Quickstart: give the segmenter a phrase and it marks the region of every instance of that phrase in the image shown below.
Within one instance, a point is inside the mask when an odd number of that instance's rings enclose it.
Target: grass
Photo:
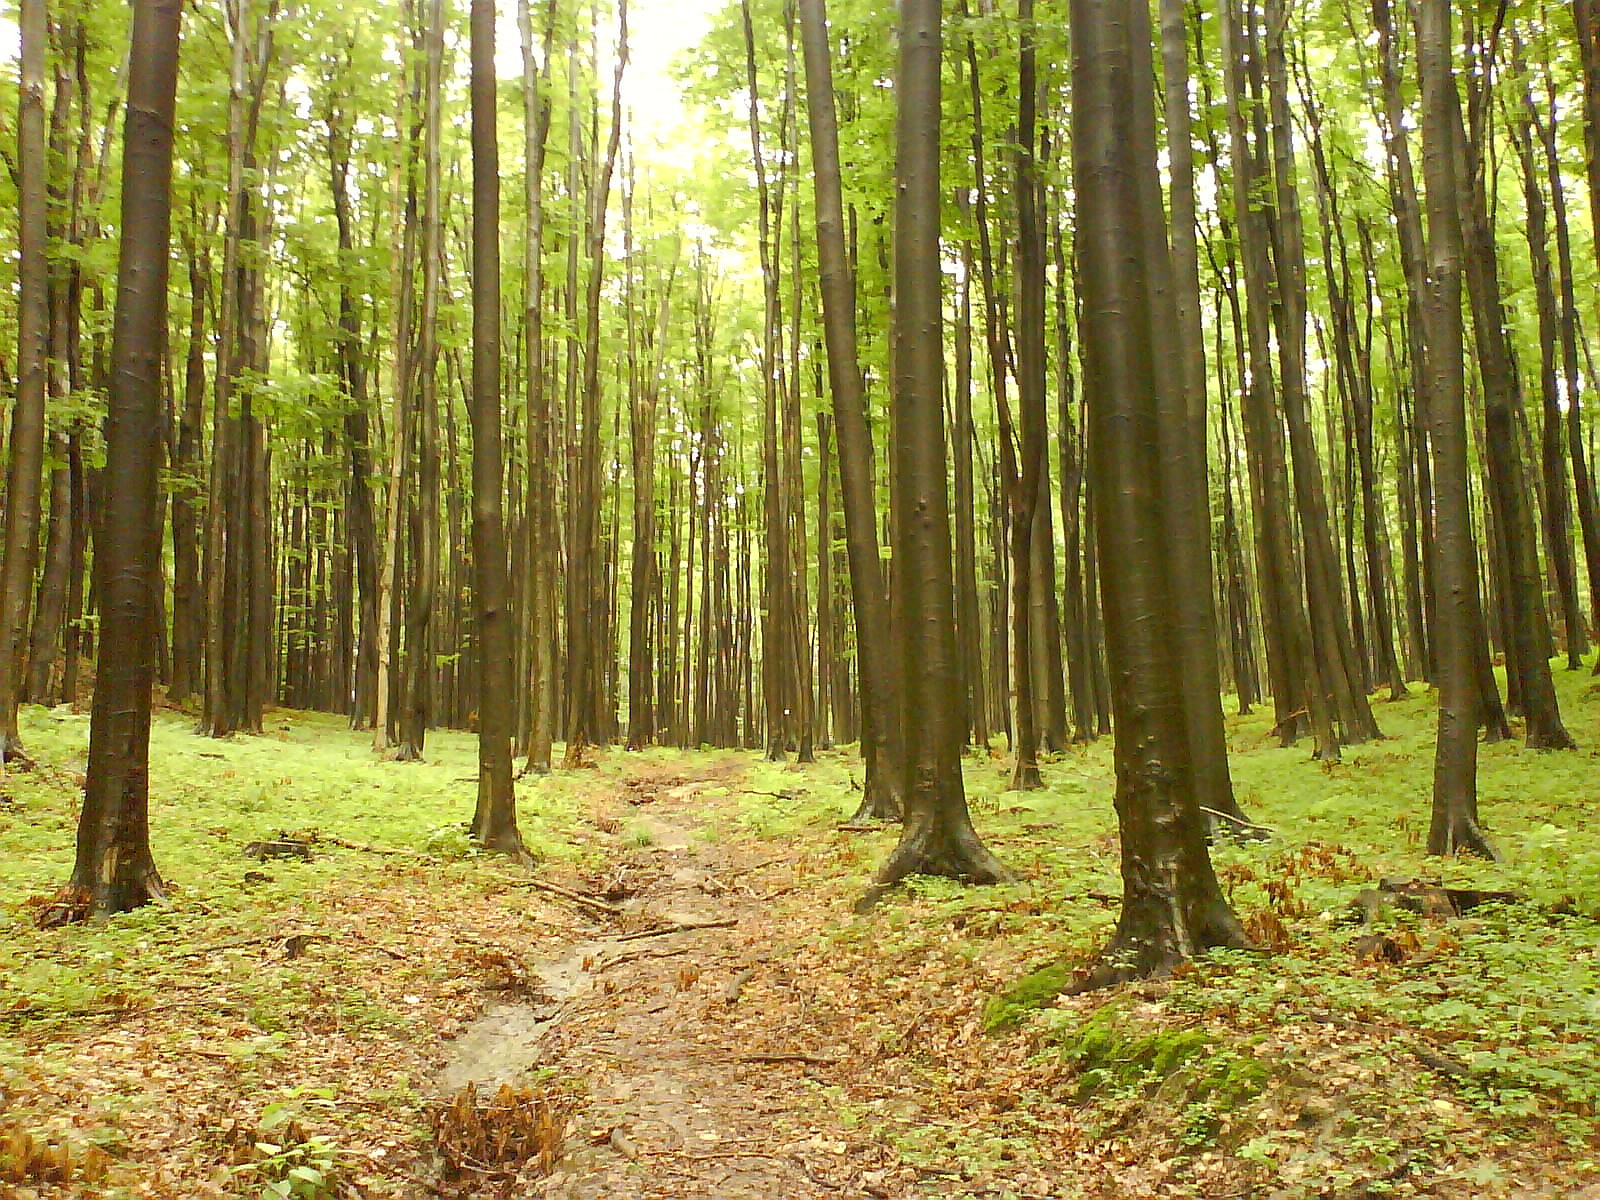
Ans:
[[[1387,736],[1327,766],[1272,742],[1268,712],[1227,719],[1236,791],[1249,816],[1275,831],[1267,842],[1216,845],[1213,860],[1236,908],[1268,953],[1217,953],[1159,983],[1064,1002],[1058,993],[1110,934],[1120,889],[1109,740],[1047,760],[1043,792],[1008,792],[1009,763],[997,756],[969,756],[965,784],[979,830],[1021,882],[976,890],[943,880],[914,880],[865,918],[849,913],[897,833],[837,831],[859,800],[860,761],[847,751],[821,751],[814,765],[767,763],[751,752],[603,754],[597,768],[520,783],[523,836],[538,856],[582,870],[653,838],[644,807],[602,842],[594,813],[642,773],[663,789],[688,783],[714,817],[694,831],[698,845],[753,838],[794,863],[801,886],[778,903],[794,926],[793,968],[840,992],[841,1019],[904,1072],[840,1088],[826,1103],[931,1171],[1006,1172],[1091,1147],[1108,1171],[1159,1162],[1166,1195],[1205,1195],[1222,1183],[1312,1197],[1328,1187],[1382,1194],[1498,1195],[1546,1166],[1568,1181],[1600,1175],[1596,1119],[1600,1098],[1600,830],[1591,819],[1600,704],[1587,674],[1557,673],[1565,719],[1583,748],[1576,753],[1531,752],[1512,742],[1480,747],[1480,809],[1501,863],[1425,858],[1434,716],[1429,693],[1374,707]],[[159,713],[152,735],[152,844],[172,901],[80,930],[36,931],[23,905],[68,877],[88,718],[62,710],[26,709],[24,739],[43,767],[0,782],[0,1094],[36,1097],[19,1109],[43,1131],[124,1152],[134,1137],[117,1132],[167,1094],[139,1081],[136,1064],[167,1047],[123,1045],[97,1014],[173,1007],[170,1038],[215,1067],[214,1094],[276,1113],[306,1097],[308,1036],[325,1037],[350,1064],[394,1047],[388,1071],[325,1101],[340,1108],[339,1136],[366,1144],[419,1138],[428,1056],[448,1032],[437,1013],[458,1011],[450,939],[477,921],[540,939],[548,932],[464,835],[474,798],[475,742],[470,734],[433,732],[423,764],[382,763],[337,717],[275,712],[261,738],[197,739],[183,713]],[[1347,910],[1356,893],[1385,877],[1424,878],[1525,897],[1450,921],[1385,911],[1376,927],[1405,951],[1401,963],[1364,961]],[[311,862],[245,859],[248,842],[311,829],[404,853],[392,857],[321,845]],[[87,1115],[51,1110],[50,1098],[111,1046],[126,1060]],[[232,950],[227,945],[328,928],[344,932],[305,959]],[[377,956],[402,928],[434,949],[390,960]],[[197,1004],[211,1005],[204,1037],[183,1025]],[[306,1141],[331,1174],[338,1144]],[[304,1137],[333,1137],[318,1107]]]

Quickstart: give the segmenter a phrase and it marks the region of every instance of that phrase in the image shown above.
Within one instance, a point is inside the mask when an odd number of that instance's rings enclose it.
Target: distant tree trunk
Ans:
[[[1305,253],[1289,101],[1285,29],[1288,17],[1281,0],[1265,0],[1263,16],[1266,27],[1265,63],[1270,117],[1275,205],[1268,213],[1276,228],[1277,305],[1281,396],[1293,467],[1293,482],[1301,528],[1306,591],[1317,674],[1331,698],[1343,742],[1354,745],[1381,736],[1365,692],[1342,596],[1329,507],[1311,423],[1306,372],[1306,318]]]
[[[1533,128],[1538,116],[1530,88],[1525,91],[1525,114],[1512,122],[1512,131],[1523,176],[1526,217],[1526,230],[1538,320],[1541,429],[1540,458],[1544,497],[1544,539],[1561,609],[1569,670],[1580,670],[1587,646],[1574,551],[1561,408],[1561,376],[1558,346],[1561,340],[1561,318],[1547,242],[1547,210],[1539,176]]]
[[[1452,57],[1450,0],[1420,0],[1417,33],[1421,83],[1424,162],[1429,222],[1428,365],[1438,576],[1438,647],[1439,719],[1428,852],[1437,855],[1465,852],[1493,856],[1478,825],[1476,771],[1480,695],[1475,677],[1474,648],[1482,624],[1467,485],[1468,471],[1461,291],[1463,241],[1457,208],[1456,145],[1457,105]]]
[[[336,354],[341,380],[350,407],[344,418],[344,437],[351,476],[345,488],[346,516],[358,598],[357,631],[352,694],[339,696],[340,708],[348,703],[352,728],[363,728],[374,714],[377,676],[379,599],[377,529],[370,487],[371,459],[366,367],[362,349],[361,315],[348,266],[342,266],[339,275],[339,328]],[[330,182],[341,256],[347,258],[355,252],[348,191],[350,136],[342,114],[330,111],[327,121]]]
[[[1472,100],[1471,137],[1462,125],[1459,102],[1451,107],[1455,137],[1457,197],[1464,242],[1465,272],[1473,316],[1478,373],[1483,383],[1488,503],[1501,541],[1506,597],[1499,610],[1506,623],[1508,671],[1515,676],[1530,749],[1574,749],[1575,743],[1563,725],[1548,661],[1548,628],[1538,556],[1538,534],[1529,503],[1530,490],[1520,446],[1518,417],[1523,407],[1521,386],[1506,328],[1494,237],[1490,222],[1484,143],[1488,137],[1487,84],[1469,80],[1468,89]]]
[[[574,464],[578,479],[569,479],[573,534],[568,553],[567,629],[568,681],[567,731],[564,767],[577,767],[590,740],[603,736],[600,708],[603,691],[603,672],[605,571],[599,527],[601,498],[600,399],[600,301],[604,276],[606,215],[621,133],[621,88],[628,57],[627,0],[621,0],[618,11],[619,30],[612,92],[611,121],[604,159],[591,183],[587,236],[591,268],[584,297],[582,408],[580,439]]]
[[[629,633],[629,710],[627,744],[630,749],[642,749],[657,739],[659,731],[651,695],[657,668],[651,631],[653,614],[659,603],[660,574],[656,558],[656,472],[658,416],[664,347],[668,334],[676,266],[674,258],[661,285],[653,326],[647,322],[643,340],[643,358],[635,383],[635,394],[629,415],[634,487],[630,628]]]
[[[17,325],[18,331],[16,399],[12,409],[3,539],[0,555],[0,761],[28,761],[18,730],[18,706],[25,681],[27,637],[37,555],[49,356],[49,294],[47,252],[47,171],[44,102],[48,24],[46,0],[22,0],[18,20],[20,43],[17,179],[19,252]],[[159,341],[151,350],[159,363]]]
[[[201,238],[207,234],[196,223],[186,244],[190,299],[190,321],[182,404],[173,441],[171,517],[173,548],[172,676],[167,695],[172,703],[182,703],[203,683],[201,658],[205,624],[200,568],[200,523],[195,499],[205,493],[200,460],[203,436],[206,377],[205,338],[209,267],[199,248]]]
[[[834,91],[823,0],[799,0],[798,6],[807,83],[807,103],[814,176],[820,286],[833,418],[837,432],[840,484],[856,634],[865,781],[857,819],[894,819],[901,814],[902,772],[888,597],[884,594],[872,473],[873,446],[863,393],[854,322],[855,288],[846,255]]]
[[[1209,577],[1195,578],[1167,552],[1173,529],[1191,519],[1193,480],[1186,422],[1169,420],[1186,409],[1178,357],[1157,353],[1163,337],[1178,324],[1157,171],[1149,10],[1144,0],[1072,0],[1074,181],[1076,196],[1093,471],[1105,500],[1097,517],[1108,656],[1117,685],[1112,694],[1124,895],[1118,927],[1097,968],[1074,991],[1161,972],[1214,946],[1243,947],[1246,936],[1224,898],[1210,863],[1196,787],[1191,733],[1199,719],[1187,713],[1188,693],[1171,669],[1167,631],[1182,620],[1176,594],[1182,588],[1209,590]],[[1204,719],[1221,722],[1220,706],[1207,702]],[[1178,461],[1161,466],[1175,448]]]
[[[545,376],[544,317],[544,166],[553,105],[549,90],[556,2],[547,0],[541,55],[536,62],[528,0],[519,0],[518,15],[523,68],[525,156],[524,196],[526,207],[523,328],[527,359],[525,380],[527,476],[524,520],[527,531],[523,584],[525,667],[519,689],[526,692],[525,748],[528,768],[537,773],[550,772],[555,719],[554,652],[556,610],[557,542],[554,529],[554,415],[549,384]]]
[[[423,756],[426,734],[434,718],[435,652],[432,638],[435,598],[440,570],[439,493],[440,489],[438,313],[443,282],[441,153],[444,28],[444,0],[428,0],[423,34],[424,50],[421,252],[422,279],[415,356],[412,366],[416,485],[409,514],[412,556],[406,611],[396,758],[401,761],[417,761]]]
[[[512,739],[514,719],[514,650],[503,517],[500,384],[500,333],[499,172],[495,62],[495,0],[472,0],[470,18],[472,221],[471,248],[472,274],[472,527],[474,616],[479,647],[478,727],[478,795],[471,828],[473,839],[488,849],[521,858],[527,856],[517,826],[512,765]]]
[[[897,623],[894,630],[900,669],[906,823],[899,844],[879,871],[864,903],[909,874],[937,874],[980,883],[1010,880],[1013,874],[984,847],[970,821],[961,775],[962,723],[959,703],[960,669],[956,658],[952,566],[943,411],[943,361],[940,239],[940,0],[901,0],[897,108],[893,339],[895,485],[893,520]]]
[[[1338,744],[1298,577],[1289,512],[1289,481],[1282,424],[1274,402],[1275,374],[1272,359],[1271,298],[1277,288],[1269,252],[1272,236],[1264,206],[1271,193],[1259,54],[1247,54],[1236,0],[1223,0],[1220,9],[1235,213],[1245,279],[1249,376],[1241,407],[1250,470],[1268,671],[1276,714],[1275,732],[1286,747],[1309,725],[1319,758],[1337,759]],[[1253,67],[1252,94],[1246,94],[1245,62]],[[1247,127],[1247,104],[1253,119]]]
[[[1053,588],[1053,579],[1040,579],[1035,530],[1043,490],[1048,514],[1047,454],[1044,243],[1040,231],[1041,186],[1038,167],[1038,73],[1033,0],[1019,0],[1018,130],[1014,149],[1015,165],[1017,319],[1016,323],[1017,431],[1014,443],[1003,395],[996,395],[1002,421],[1001,446],[1006,469],[1010,533],[1014,680],[1017,733],[1012,788],[1030,789],[1042,786],[1037,754],[1046,741],[1044,723],[1048,662],[1044,641],[1051,634],[1039,619],[1046,614],[1037,594],[1039,583]]]
[[[56,906],[63,919],[128,911],[162,895],[162,885],[150,851],[148,835],[149,736],[155,665],[155,598],[161,558],[159,495],[161,404],[160,368],[166,329],[173,135],[181,8],[177,0],[135,0],[131,35],[129,93],[125,126],[120,250],[104,472],[107,499],[96,557],[101,601],[101,633],[84,802],[80,815],[76,857],[65,905]]]
[[[984,679],[978,581],[973,450],[973,370],[971,285],[973,270],[973,251],[970,239],[963,240],[955,341],[956,380],[954,389],[952,431],[957,632],[966,707],[967,727],[977,748],[987,752],[989,737]],[[958,191],[958,201],[965,204],[966,192]]]

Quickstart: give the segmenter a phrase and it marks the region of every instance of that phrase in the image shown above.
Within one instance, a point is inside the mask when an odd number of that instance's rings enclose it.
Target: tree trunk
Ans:
[[[888,598],[883,591],[872,472],[873,445],[863,393],[855,330],[855,286],[846,255],[834,90],[823,0],[799,0],[798,6],[807,83],[807,106],[814,170],[819,276],[833,418],[837,433],[840,485],[855,625],[861,713],[861,747],[866,770],[862,798],[855,819],[891,819],[900,816],[902,776]]]
[[[102,915],[130,910],[162,895],[162,885],[150,851],[148,836],[149,738],[155,663],[154,601],[161,558],[159,498],[161,403],[160,368],[166,330],[173,136],[181,6],[177,0],[135,0],[131,37],[129,95],[125,127],[120,249],[104,471],[108,500],[96,557],[101,599],[101,633],[84,802],[80,816],[75,864],[61,916]]]
[[[473,838],[485,848],[520,858],[527,856],[517,827],[512,766],[512,739],[514,719],[513,636],[503,516],[500,385],[500,334],[499,171],[495,63],[495,0],[472,0],[470,19],[471,159],[472,177],[472,370],[471,374],[473,599],[479,652],[478,727],[478,795],[471,828]]]
[[[1186,409],[1181,362],[1157,349],[1177,321],[1157,171],[1149,12],[1144,0],[1072,0],[1074,169],[1093,465],[1101,503],[1098,525],[1108,657],[1118,685],[1113,692],[1118,817],[1122,848],[1123,902],[1117,929],[1097,968],[1073,990],[1081,991],[1136,977],[1166,973],[1179,962],[1214,946],[1242,947],[1246,941],[1211,868],[1197,794],[1191,735],[1200,719],[1221,721],[1220,706],[1208,702],[1203,718],[1187,713],[1187,692],[1171,669],[1168,630],[1183,620],[1175,593],[1187,587],[1209,594],[1209,579],[1185,574],[1191,566],[1166,553],[1173,530],[1191,521],[1193,476],[1186,422],[1169,420]]]
[[[16,398],[12,411],[2,550],[0,554],[0,761],[28,762],[18,730],[18,706],[25,679],[25,654],[38,545],[48,365],[49,297],[47,254],[47,171],[44,102],[48,25],[45,0],[23,0],[18,19],[20,46],[17,183],[19,252],[17,325],[18,335]],[[159,363],[160,341],[150,349]]]
[[[1438,592],[1437,648],[1439,716],[1428,852],[1437,855],[1465,852],[1493,856],[1478,825],[1476,773],[1480,694],[1475,677],[1474,649],[1482,624],[1467,485],[1468,471],[1461,291],[1463,242],[1456,202],[1456,106],[1450,0],[1420,0],[1417,31],[1422,97],[1422,124],[1429,221],[1427,317],[1430,432],[1433,452]]]
[[[960,671],[955,649],[952,560],[943,415],[943,362],[940,242],[940,0],[903,0],[900,10],[897,98],[893,348],[894,361],[895,483],[892,519],[898,619],[894,631],[900,669],[905,821],[901,841],[876,876],[864,904],[909,874],[936,874],[980,883],[1012,880],[1013,874],[984,847],[971,823],[961,775],[962,723],[959,702]]]

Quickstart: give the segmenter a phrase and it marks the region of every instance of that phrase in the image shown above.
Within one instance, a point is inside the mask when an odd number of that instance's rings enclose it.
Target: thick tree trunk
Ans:
[[[1188,586],[1209,594],[1209,578],[1193,578],[1168,552],[1172,530],[1190,519],[1193,481],[1184,421],[1163,428],[1185,405],[1181,363],[1157,349],[1177,321],[1157,171],[1149,12],[1144,0],[1072,0],[1073,143],[1092,455],[1100,502],[1097,532],[1102,560],[1102,600],[1112,674],[1118,817],[1122,848],[1123,902],[1116,933],[1096,969],[1073,990],[1087,990],[1128,978],[1165,973],[1181,961],[1215,946],[1243,946],[1246,936],[1223,896],[1206,851],[1204,819],[1198,803],[1191,736],[1198,719],[1187,712],[1187,692],[1170,668],[1169,630],[1182,619],[1175,592]],[[1220,708],[1208,703],[1204,719],[1221,720]],[[1178,461],[1161,464],[1176,449]]]
[[[101,599],[101,634],[84,803],[79,820],[77,851],[68,897],[54,910],[64,918],[128,911],[162,895],[162,885],[150,852],[148,836],[149,736],[155,661],[154,605],[161,554],[159,495],[161,404],[160,367],[166,323],[173,137],[181,7],[177,0],[135,0],[131,38],[129,92],[124,142],[121,236],[104,469],[108,500],[96,557]]]
[[[878,873],[864,904],[909,874],[936,874],[982,883],[1012,879],[1012,873],[984,847],[970,821],[961,774],[963,736],[959,701],[960,669],[956,658],[952,566],[943,411],[943,361],[940,244],[940,67],[942,43],[939,0],[903,0],[900,11],[897,99],[893,349],[895,436],[893,514],[897,623],[894,631],[900,673],[906,821],[900,842]]]

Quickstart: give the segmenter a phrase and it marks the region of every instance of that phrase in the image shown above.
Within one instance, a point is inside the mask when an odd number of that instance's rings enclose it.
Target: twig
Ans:
[[[598,963],[593,969],[593,973],[598,974],[617,966],[630,962],[654,959],[662,959],[684,955],[690,952],[690,948],[686,946],[662,952],[652,953],[638,952],[620,955],[614,958]]]
[[[1208,815],[1231,822],[1239,827],[1271,834],[1276,832],[1269,827],[1259,824],[1242,817],[1202,805],[1199,805],[1200,811]]]
[[[335,835],[317,832],[312,839],[313,841],[324,842],[344,848],[356,851],[392,856],[421,857],[415,851],[358,842]]]
[[[613,940],[621,942],[702,930],[733,927],[738,923],[737,917],[712,921],[689,923],[678,922],[670,925],[625,933],[618,936]]]
[[[556,884],[534,878],[513,879],[502,875],[494,875],[499,881],[514,887],[527,887],[560,897],[580,906],[614,917],[622,916],[625,911],[621,907],[568,889]]]
[[[737,1056],[735,1061],[754,1064],[771,1064],[796,1063],[821,1066],[838,1065],[842,1060],[838,1058],[817,1056],[800,1053],[758,1053]]]

